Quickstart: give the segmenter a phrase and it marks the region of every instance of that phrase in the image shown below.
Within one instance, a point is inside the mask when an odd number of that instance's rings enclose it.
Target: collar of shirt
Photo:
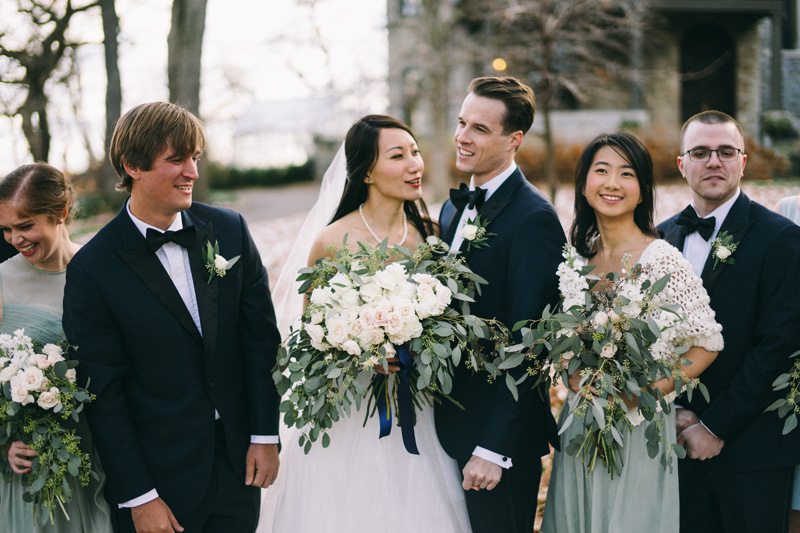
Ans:
[[[135,216],[130,209],[130,200],[128,200],[126,204],[126,210],[134,224],[143,236],[146,236],[147,229],[151,228],[163,234],[166,231],[176,231],[183,229],[182,218],[179,214],[176,216],[170,226],[165,230],[148,224]]]
[[[721,228],[724,221],[733,205],[742,192],[738,187],[734,196],[714,210],[704,217],[703,218],[715,217],[715,227],[712,235],[708,242],[713,242]],[[692,202],[692,206],[696,213],[698,211]]]
[[[488,200],[493,193],[504,183],[517,168],[516,163],[512,160],[509,166],[499,174],[479,187],[486,190],[485,200]],[[476,187],[474,183],[474,176],[471,176],[469,186],[470,190],[474,190]]]

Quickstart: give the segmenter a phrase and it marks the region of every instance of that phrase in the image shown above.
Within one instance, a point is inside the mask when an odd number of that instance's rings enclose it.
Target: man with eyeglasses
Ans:
[[[782,436],[783,421],[775,413],[764,410],[787,391],[772,391],[774,378],[791,367],[790,357],[800,346],[800,228],[745,196],[739,186],[747,160],[741,126],[730,115],[717,111],[705,111],[689,118],[682,128],[678,168],[692,190],[692,204],[659,226],[666,239],[680,250],[703,280],[718,322],[722,324],[725,348],[699,379],[708,387],[710,402],[695,392],[690,401],[686,396],[676,401],[678,442],[685,446],[688,456],[679,462],[681,532],[786,533],[794,465],[800,462],[800,430]]]

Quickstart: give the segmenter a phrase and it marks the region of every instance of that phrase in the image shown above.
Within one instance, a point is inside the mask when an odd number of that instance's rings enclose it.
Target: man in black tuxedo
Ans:
[[[738,187],[747,161],[741,127],[732,117],[717,111],[705,111],[690,118],[683,126],[678,168],[692,190],[692,204],[659,226],[666,239],[680,250],[703,280],[718,322],[722,325],[725,348],[700,378],[710,393],[710,404],[695,392],[691,401],[681,397],[677,403],[685,408],[677,410],[678,440],[686,446],[689,457],[679,462],[681,532],[786,533],[794,465],[800,462],[800,430],[782,437],[783,422],[776,413],[763,410],[787,391],[773,392],[771,383],[792,364],[788,356],[800,347],[800,228],[747,197]],[[727,238],[737,247],[729,256],[732,247],[719,248]]]
[[[451,200],[445,203],[440,214],[442,237],[455,250],[466,251],[470,268],[489,282],[470,310],[478,316],[498,319],[511,328],[517,321],[539,318],[545,306],[558,300],[557,272],[565,237],[554,208],[527,180],[514,162],[514,156],[533,121],[535,102],[532,90],[514,78],[489,78],[473,79],[461,108],[455,133],[456,165],[460,171],[471,174],[471,185],[451,192]],[[462,365],[456,370],[452,395],[465,409],[444,401],[436,407],[436,425],[439,438],[446,452],[460,463],[464,476],[463,485],[473,532],[529,532],[533,530],[541,468],[541,456],[549,453],[548,442],[557,444],[556,425],[550,411],[547,392],[523,386],[519,390],[519,401],[515,401],[503,381],[488,383],[485,376],[473,373]],[[463,227],[477,215],[488,224],[487,231],[493,234],[483,248],[472,248],[462,234]]]
[[[112,138],[109,156],[130,197],[117,216],[75,255],[67,270],[63,320],[64,330],[80,363],[78,370],[97,398],[86,412],[107,478],[106,495],[114,510],[116,531],[254,532],[257,523],[261,488],[269,486],[277,474],[278,396],[269,375],[280,340],[268,287],[267,274],[242,216],[232,211],[192,202],[192,186],[198,177],[196,162],[206,143],[201,121],[180,106],[159,102],[136,106],[119,119]],[[207,244],[219,245],[219,255],[236,264],[206,259]]]

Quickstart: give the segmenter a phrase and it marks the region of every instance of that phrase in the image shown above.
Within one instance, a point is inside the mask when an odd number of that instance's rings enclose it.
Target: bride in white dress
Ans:
[[[362,402],[362,409],[340,419],[329,432],[332,441],[327,449],[317,441],[307,456],[298,444],[299,430],[281,425],[280,437],[282,445],[280,472],[275,484],[264,492],[258,533],[310,532],[422,532],[441,533],[470,531],[460,473],[456,461],[447,456],[440,445],[435,431],[432,406],[418,409],[415,432],[419,455],[411,455],[404,447],[400,430],[396,425],[390,435],[378,439],[378,422],[374,416],[364,424],[366,402]],[[413,248],[437,230],[429,217],[420,193],[424,164],[409,126],[390,117],[371,114],[359,120],[348,131],[345,142],[324,177],[319,199],[307,218],[273,292],[281,332],[285,337],[291,323],[301,314],[303,298],[297,292],[296,276],[298,268],[334,253],[347,235],[349,248],[360,242],[376,245],[383,240]]]

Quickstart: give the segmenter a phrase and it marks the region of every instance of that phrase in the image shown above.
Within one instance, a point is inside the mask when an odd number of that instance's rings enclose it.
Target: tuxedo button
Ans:
[[[502,462],[504,462],[504,463],[508,461],[508,458],[506,457],[502,457]]]

